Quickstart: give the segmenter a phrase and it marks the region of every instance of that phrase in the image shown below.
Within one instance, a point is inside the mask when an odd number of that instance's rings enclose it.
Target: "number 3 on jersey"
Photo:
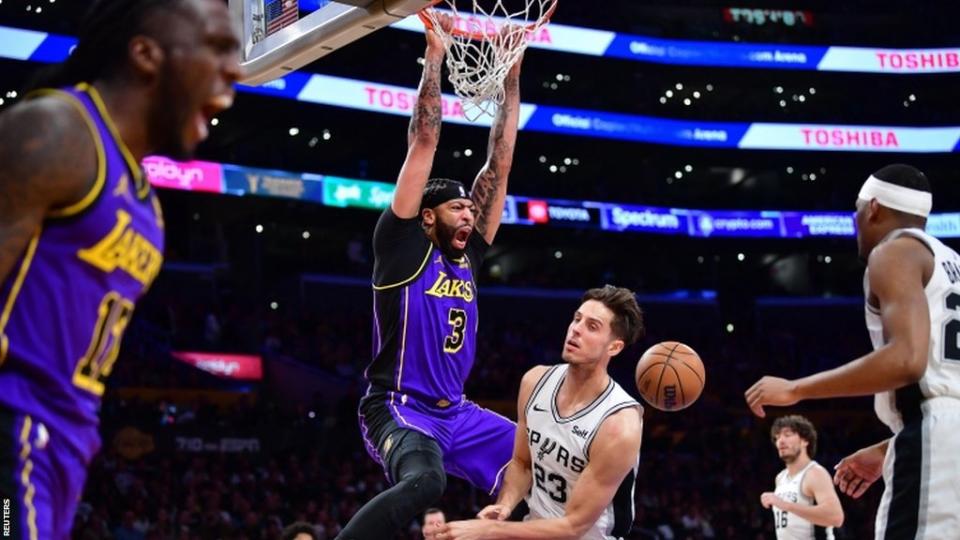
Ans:
[[[104,296],[98,308],[97,317],[90,343],[86,353],[78,362],[73,378],[73,384],[92,393],[102,396],[105,389],[105,382],[117,357],[123,333],[132,316],[134,308],[133,302],[123,297],[113,290]]]
[[[467,322],[467,315],[464,310],[455,308],[450,308],[448,316],[448,322],[451,327],[451,333],[444,338],[443,347],[444,352],[449,353],[457,353],[462,347],[465,340],[465,330]]]

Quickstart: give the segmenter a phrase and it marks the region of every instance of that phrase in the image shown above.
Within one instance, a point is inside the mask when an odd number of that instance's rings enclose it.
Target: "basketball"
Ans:
[[[666,341],[657,344],[646,350],[638,362],[635,373],[637,388],[642,397],[652,406],[663,411],[676,411],[689,407],[700,397],[705,384],[705,370],[701,357],[690,347],[677,341]]]

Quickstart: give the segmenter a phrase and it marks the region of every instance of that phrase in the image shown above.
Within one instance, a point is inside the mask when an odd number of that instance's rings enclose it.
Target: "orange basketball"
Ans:
[[[674,411],[683,409],[694,403],[702,393],[705,383],[705,370],[702,360],[694,350],[685,344],[674,341],[666,341],[657,344],[646,350],[638,362],[635,373],[636,382],[639,393],[651,406],[664,411]]]

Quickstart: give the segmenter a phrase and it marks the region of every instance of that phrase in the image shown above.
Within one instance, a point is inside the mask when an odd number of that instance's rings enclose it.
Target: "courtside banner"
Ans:
[[[678,120],[655,117],[530,104],[521,104],[519,123],[520,130],[681,146],[753,149],[823,151],[911,153],[952,153],[960,142],[960,127],[910,127],[725,122]],[[296,98],[301,101],[395,115],[411,116],[417,95],[416,89],[364,81],[314,74]],[[444,94],[442,98],[443,121],[463,125],[489,127],[493,119],[484,115],[476,122],[469,122],[458,99],[454,96]]]
[[[820,125],[752,123],[738,144],[739,148],[749,149],[804,150],[877,152],[952,152],[960,137],[960,127],[931,128],[837,125]]]
[[[220,377],[238,380],[248,380],[257,381],[263,378],[262,360],[260,356],[219,353],[191,352],[171,352],[174,358],[202,370]]]
[[[148,156],[143,159],[141,164],[151,184],[157,187],[163,187],[188,191],[198,191],[216,193],[222,193],[224,189],[223,184],[223,172],[221,164],[201,161],[177,162],[164,157]]]
[[[960,72],[960,47],[937,49],[893,49],[835,46],[809,46],[782,44],[738,43],[669,39],[613,32],[551,23],[537,32],[528,34],[529,46],[533,48],[599,57],[611,57],[645,62],[676,65],[742,68],[882,73],[880,74],[927,74]],[[425,27],[418,18],[410,17],[393,24],[391,28],[422,33]],[[484,28],[485,21],[472,17],[460,17],[455,24],[465,29]],[[499,24],[503,19],[495,19]]]
[[[0,57],[18,60],[40,60],[34,57],[35,53],[42,47],[43,43],[54,36],[46,33],[9,27],[0,27]],[[59,61],[66,58],[70,51],[70,46],[60,51],[60,60],[52,60]]]
[[[888,74],[921,74],[954,73],[960,71],[960,47],[941,49],[881,49],[846,47],[830,47],[817,67],[819,71],[864,72]]]
[[[507,195],[501,223],[514,225],[568,227],[620,232],[634,232],[706,237],[784,238],[851,237],[856,234],[853,212],[821,212],[745,210],[741,211],[669,208],[602,202],[535,198],[516,195]],[[201,161],[181,163],[162,158],[149,157],[144,160],[150,181],[157,187],[195,191],[215,191],[213,182],[206,187],[197,179],[222,177],[222,193],[237,196],[251,195],[287,198],[341,208],[357,208],[380,211],[390,205],[396,184],[307,173],[260,169]],[[960,237],[960,213],[942,213],[929,216],[927,231],[941,238]]]
[[[637,115],[530,104],[521,104],[520,125],[521,130],[669,145],[700,147],[784,150],[916,153],[935,153],[956,152],[960,147],[960,126],[925,127],[819,125],[676,120]],[[238,85],[240,91],[319,104],[407,117],[411,115],[417,96],[416,89],[375,82],[296,72],[257,87]],[[68,55],[74,42],[71,38],[0,26],[0,57],[48,62],[61,61]],[[950,48],[912,52],[886,50],[872,55],[878,65],[903,70],[936,70],[953,65],[954,52]],[[487,128],[492,124],[492,118],[484,115],[473,123],[468,119],[459,100],[454,96],[441,96],[444,122]]]
[[[224,165],[224,192],[231,195],[244,196],[249,195],[291,199],[323,203],[323,189],[322,176],[305,173],[297,173],[279,170],[261,169],[231,165]]]
[[[526,123],[521,117],[521,129],[577,136],[585,136],[685,146],[697,146],[723,148],[735,148],[751,125],[744,123],[690,121],[667,119],[643,116],[534,105]]]
[[[414,89],[379,83],[314,74],[296,98],[301,101],[403,116],[411,116],[419,93]],[[462,104],[456,96],[443,94],[441,98],[443,120],[447,122],[474,126],[487,127],[492,126],[492,118],[484,114],[473,123],[466,117]],[[522,104],[520,112],[520,126],[524,125],[536,109],[535,105]]]
[[[655,117],[530,104],[521,104],[519,124],[520,130],[682,146],[753,149],[909,153],[952,153],[960,142],[960,127],[910,127],[724,122],[678,120]],[[417,97],[416,89],[378,83],[314,74],[297,97],[300,101],[410,117]],[[444,94],[442,98],[443,121],[464,125],[489,127],[493,120],[484,115],[476,122],[469,122],[458,99],[454,96]]]

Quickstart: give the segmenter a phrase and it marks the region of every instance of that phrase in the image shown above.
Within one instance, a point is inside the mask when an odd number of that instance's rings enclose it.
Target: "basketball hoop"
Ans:
[[[527,48],[529,36],[535,35],[548,23],[558,4],[558,0],[439,0],[436,5],[448,7],[455,22],[450,32],[443,29],[438,18],[439,12],[432,8],[421,11],[419,15],[425,26],[438,34],[447,47],[446,63],[450,72],[449,77],[457,95],[464,104],[464,112],[471,121],[483,114],[494,115],[504,100],[504,81],[510,69],[520,58]]]

